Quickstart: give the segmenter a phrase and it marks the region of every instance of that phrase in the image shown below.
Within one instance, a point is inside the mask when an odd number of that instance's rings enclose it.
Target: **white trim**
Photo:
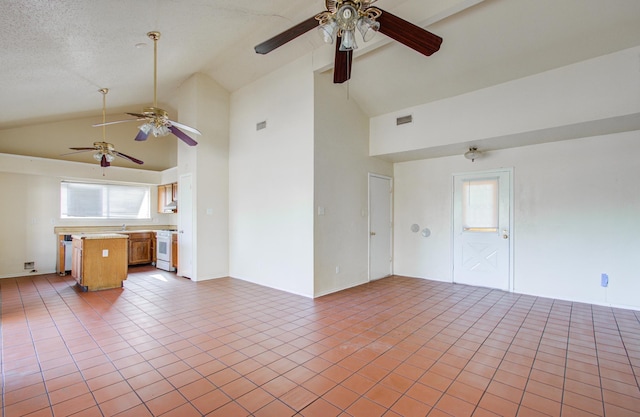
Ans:
[[[371,241],[370,237],[371,229],[371,179],[372,177],[389,180],[390,186],[390,195],[389,199],[390,207],[390,251],[389,255],[391,260],[390,263],[390,275],[394,275],[394,247],[393,243],[394,235],[394,225],[393,221],[394,217],[394,208],[393,204],[394,190],[394,186],[393,177],[381,174],[369,172],[368,175],[368,203],[367,214],[368,218],[367,237],[368,256],[367,263],[367,282],[371,282]]]

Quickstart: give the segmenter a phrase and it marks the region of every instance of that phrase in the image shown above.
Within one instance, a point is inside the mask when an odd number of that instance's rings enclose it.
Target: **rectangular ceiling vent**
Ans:
[[[405,116],[399,117],[396,119],[396,123],[398,126],[401,125],[412,123],[412,115],[409,115]]]
[[[256,130],[259,131],[267,128],[267,122],[265,121],[263,121],[256,124]]]

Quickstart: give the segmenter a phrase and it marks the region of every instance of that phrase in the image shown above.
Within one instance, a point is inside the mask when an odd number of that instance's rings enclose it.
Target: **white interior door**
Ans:
[[[454,175],[453,252],[453,280],[457,283],[510,290],[511,252],[511,171],[506,170],[458,175]]]
[[[369,280],[375,280],[392,275],[392,178],[369,174]]]
[[[177,274],[181,276],[192,278],[194,277],[193,265],[194,263],[193,238],[193,201],[192,178],[192,174],[184,174],[179,177],[179,181],[178,188],[179,192],[178,217],[178,263]]]

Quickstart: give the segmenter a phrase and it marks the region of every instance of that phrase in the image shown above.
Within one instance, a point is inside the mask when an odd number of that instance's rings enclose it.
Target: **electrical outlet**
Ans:
[[[108,257],[109,255],[109,250],[107,249],[103,249],[102,253],[102,257]]]
[[[31,270],[35,268],[35,262],[33,261],[29,261],[31,262],[24,262],[24,270]]]
[[[609,278],[608,274],[604,273],[602,273],[601,276],[601,286],[604,287],[608,287],[609,282]]]
[[[336,266],[335,271],[336,274],[339,274],[340,272],[340,266]]]

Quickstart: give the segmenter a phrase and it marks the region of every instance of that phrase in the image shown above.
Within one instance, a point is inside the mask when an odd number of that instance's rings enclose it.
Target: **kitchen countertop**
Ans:
[[[133,233],[156,232],[160,230],[177,230],[177,225],[155,225],[127,225],[124,231],[121,226],[54,226],[54,234],[59,235],[89,234],[102,233],[115,233],[126,234]]]
[[[91,233],[89,234],[76,234],[72,235],[72,239],[111,239],[128,238],[128,235],[124,234],[112,233]]]

